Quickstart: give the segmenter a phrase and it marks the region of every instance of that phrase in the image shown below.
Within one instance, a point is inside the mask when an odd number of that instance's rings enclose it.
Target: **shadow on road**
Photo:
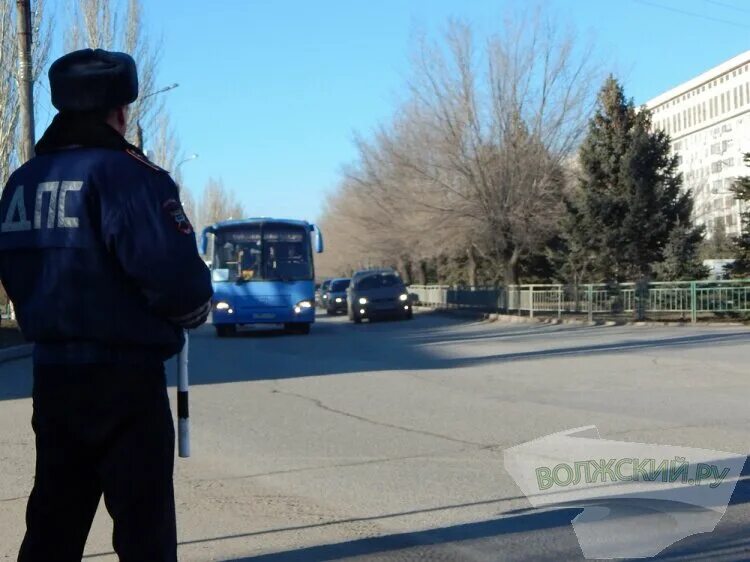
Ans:
[[[518,361],[635,353],[651,350],[706,348],[750,342],[750,331],[742,328],[690,331],[689,327],[656,331],[641,327],[606,327],[514,324],[506,325],[479,323],[471,319],[450,317],[437,313],[421,313],[411,321],[382,321],[355,325],[340,317],[317,322],[309,336],[285,335],[281,331],[245,332],[234,338],[217,338],[210,325],[195,331],[191,338],[191,385],[286,379],[299,377],[395,370],[406,371],[453,369]],[[15,361],[0,365],[0,400],[30,397],[31,379],[27,363]],[[169,364],[168,373],[173,384],[174,367]]]
[[[582,553],[571,524],[572,520],[585,509],[586,505],[560,504],[556,507],[543,509],[527,508],[509,512],[495,519],[421,531],[396,533],[390,535],[315,546],[228,560],[227,562],[289,562],[294,561],[317,562],[346,559],[371,560],[441,559],[446,560],[462,560],[462,554],[468,559],[500,559],[567,560],[582,559]],[[713,532],[697,534],[683,539],[670,546],[654,559],[675,561],[684,560],[746,560],[750,551],[750,538],[747,526],[720,522]],[[750,464],[746,460],[730,502],[730,506],[750,502]],[[529,543],[522,534],[549,530],[559,528],[551,543]],[[628,502],[637,508],[639,500],[619,495],[613,498],[590,501],[587,505],[605,505]],[[672,492],[664,490],[662,504],[673,514],[691,508],[669,500],[674,497]],[[645,510],[649,515],[655,501],[659,504],[658,495],[651,498]],[[211,541],[247,537],[249,534],[207,539]],[[380,519],[404,514],[394,514],[370,519]],[[510,498],[491,500],[499,503]],[[338,521],[324,524],[338,524],[346,521]],[[520,549],[522,545],[536,550]],[[713,461],[720,464],[725,461]]]
[[[398,533],[380,537],[360,539],[339,543],[316,546],[281,552],[228,560],[227,562],[318,562],[360,557],[384,560],[383,554],[399,551],[424,550],[452,543],[497,539],[505,535],[531,532],[566,526],[582,510],[578,509],[562,509],[545,512],[511,517],[415,532]],[[554,556],[550,555],[549,560],[568,560],[580,557],[580,550],[571,529],[566,541],[557,541]],[[440,560],[461,560],[457,552],[450,556],[422,552],[407,559]],[[483,545],[482,549],[489,549],[495,555],[486,559],[503,559],[501,545],[499,540],[495,548],[491,545]],[[535,557],[537,561],[544,557]]]
[[[582,559],[581,549],[571,525],[572,520],[585,509],[586,505],[559,504],[545,509],[525,508],[503,513],[495,519],[424,530],[399,532],[383,536],[366,538],[232,559],[225,562],[317,562],[346,559],[371,560],[460,560],[464,559],[573,560]],[[670,546],[654,559],[674,561],[691,560],[745,560],[750,549],[750,539],[747,526],[730,521],[719,523],[714,532],[692,535]],[[280,533],[296,533],[312,529],[367,522],[375,522],[434,512],[454,510],[481,505],[498,504],[521,498],[500,497],[479,501],[363,517],[325,521],[319,523],[284,527],[182,541],[182,546],[257,538]],[[746,459],[729,504],[736,507],[750,502],[750,463]],[[639,504],[625,495],[620,495],[587,502],[591,505],[630,501],[635,507]],[[530,541],[530,535],[541,531],[554,533],[546,541]],[[114,554],[109,552],[86,555],[85,559],[94,559]],[[669,490],[663,490],[663,503],[667,504],[673,496]],[[672,513],[677,513],[686,507],[674,502]],[[723,459],[712,464],[724,464]],[[660,501],[657,494],[651,498]]]

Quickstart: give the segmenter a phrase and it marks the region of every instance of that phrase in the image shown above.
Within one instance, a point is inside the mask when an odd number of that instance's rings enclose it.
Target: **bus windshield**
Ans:
[[[309,234],[305,228],[292,225],[257,224],[220,230],[215,234],[214,268],[229,270],[228,281],[290,281],[309,280],[313,278],[311,247]]]

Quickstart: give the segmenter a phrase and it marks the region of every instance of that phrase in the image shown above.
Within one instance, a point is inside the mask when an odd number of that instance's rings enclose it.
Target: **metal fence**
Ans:
[[[750,314],[750,280],[733,280],[729,281],[701,281],[567,285],[557,284],[513,285],[505,287],[455,287],[435,285],[411,285],[410,290],[418,304],[439,308],[461,308],[492,312],[527,314],[532,317],[536,315],[585,315],[592,321],[595,315],[617,316],[623,315],[638,319],[659,316],[697,321],[699,317],[712,316],[740,316]]]

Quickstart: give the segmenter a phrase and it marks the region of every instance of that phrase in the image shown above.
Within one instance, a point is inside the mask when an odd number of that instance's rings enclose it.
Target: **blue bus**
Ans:
[[[313,247],[318,254],[323,251],[322,234],[316,226],[304,221],[265,218],[222,221],[204,229],[201,242],[201,250],[211,266],[214,294],[212,312],[212,322],[219,338],[234,335],[239,325],[282,325],[286,332],[308,334],[315,317]]]

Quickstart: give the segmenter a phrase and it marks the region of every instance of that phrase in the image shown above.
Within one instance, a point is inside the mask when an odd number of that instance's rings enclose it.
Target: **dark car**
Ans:
[[[346,278],[332,279],[325,297],[326,306],[325,306],[327,314],[332,315],[347,312],[347,290],[350,284],[350,279]]]
[[[316,305],[321,308],[325,308],[326,306],[325,297],[329,287],[331,280],[330,279],[323,281],[315,293],[315,297]]]
[[[354,273],[348,292],[348,309],[349,319],[359,324],[364,318],[371,319],[382,317],[396,317],[404,319],[411,319],[413,314],[412,307],[407,290],[401,278],[396,271],[388,269],[384,270],[367,270]]]

